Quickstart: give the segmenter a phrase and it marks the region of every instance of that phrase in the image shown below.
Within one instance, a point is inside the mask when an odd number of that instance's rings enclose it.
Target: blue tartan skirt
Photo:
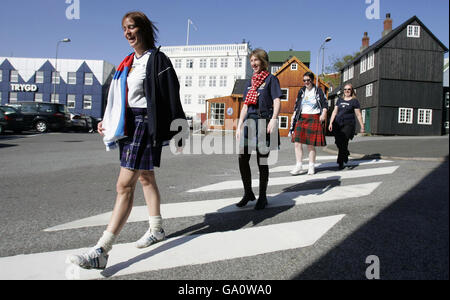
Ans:
[[[147,170],[151,171],[154,170],[156,160],[156,165],[158,168],[162,149],[161,147],[152,147],[148,132],[148,123],[147,108],[127,108],[126,117],[126,129],[127,137],[119,141],[120,157],[120,163],[121,167],[133,170]]]

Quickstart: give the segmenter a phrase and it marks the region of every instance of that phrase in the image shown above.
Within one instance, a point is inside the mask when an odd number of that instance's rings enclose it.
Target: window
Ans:
[[[4,81],[3,80],[3,70],[0,70],[0,82]]]
[[[35,75],[35,83],[44,83],[44,72],[42,71],[37,71]]]
[[[185,87],[192,87],[192,76],[186,76],[185,85]]]
[[[354,76],[354,65],[352,65],[348,70],[348,79],[352,79]]]
[[[199,95],[198,98],[198,104],[202,104],[203,105],[205,104],[206,96],[207,95]]]
[[[227,85],[227,77],[225,76],[220,76],[219,81],[219,86],[222,87],[226,87]]]
[[[280,66],[272,66],[271,69],[272,74],[275,74],[280,68]]]
[[[2,92],[0,92],[0,103],[1,105],[2,97]]]
[[[20,80],[17,79],[19,79],[19,75],[18,71],[14,70],[11,70],[10,73],[10,82],[12,83],[16,83]]]
[[[242,66],[242,58],[235,58],[235,68],[241,68]]]
[[[67,108],[75,108],[76,102],[76,96],[73,94],[68,94],[67,97]]]
[[[187,59],[186,62],[186,68],[192,69],[193,67],[193,59]]]
[[[180,59],[176,59],[175,62],[175,68],[181,68],[182,64],[182,60]]]
[[[191,104],[192,100],[192,96],[188,94],[184,96],[184,104]]]
[[[228,66],[228,58],[221,58],[221,68],[227,68]]]
[[[9,95],[9,103],[13,103],[17,102],[18,98],[17,94],[18,95],[16,92],[10,92]]]
[[[211,123],[210,124],[214,126],[215,125],[223,126],[224,124],[225,114],[225,103],[211,103],[211,109],[210,113],[211,119]]]
[[[407,28],[407,37],[420,38],[420,26],[412,25],[408,25]]]
[[[368,54],[367,70],[369,70],[373,68],[374,68],[374,59],[375,57],[374,52],[372,52]]]
[[[58,72],[52,72],[52,84],[60,84],[60,73]]]
[[[281,91],[282,91],[282,95],[280,99],[282,101],[288,101],[289,99],[289,89],[287,88],[282,88]]]
[[[37,102],[43,102],[43,94],[41,93],[35,93],[34,97],[34,101]]]
[[[59,103],[59,94],[51,94],[51,103]]]
[[[373,83],[366,85],[366,97],[369,97],[373,95]]]
[[[92,96],[90,95],[84,95],[83,98],[83,109],[88,110],[92,109]]]
[[[360,72],[361,74],[365,72],[367,69],[367,56],[365,56],[361,59],[360,64]]]
[[[432,109],[419,109],[418,112],[418,124],[423,125],[432,125]]]
[[[54,112],[54,107],[52,105],[48,104],[42,104],[38,105],[38,112],[50,113]]]
[[[349,69],[347,68],[345,68],[343,74],[343,82],[346,82],[349,78]]]
[[[202,68],[206,68],[207,62],[207,60],[205,59],[200,59],[200,63],[199,67]]]
[[[293,71],[298,70],[298,64],[296,63],[292,63],[291,66],[291,70],[295,70]]]
[[[399,114],[398,123],[403,123],[412,124],[413,116],[413,109],[411,108],[399,108]]]
[[[445,97],[445,107],[448,108],[449,108],[449,92],[446,92]]]
[[[206,76],[199,76],[199,87],[205,87],[206,85]]]
[[[217,68],[217,60],[218,59],[214,58],[210,60],[210,68]]]
[[[449,129],[449,122],[447,121],[444,123],[445,129]]]
[[[286,116],[279,116],[279,129],[288,129],[288,117]]]
[[[209,79],[209,87],[216,87],[216,76],[210,76]]]
[[[85,73],[84,84],[85,85],[93,85],[93,74],[91,73]]]
[[[73,85],[77,84],[76,83],[76,72],[68,72],[68,82],[66,83]]]
[[[366,116],[366,110],[364,109],[362,110],[361,111],[362,119],[364,125],[366,122],[365,120]]]

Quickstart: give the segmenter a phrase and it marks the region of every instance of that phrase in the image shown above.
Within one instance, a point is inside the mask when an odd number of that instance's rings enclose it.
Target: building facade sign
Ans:
[[[38,86],[34,84],[10,84],[12,93],[13,92],[37,92],[38,90]]]

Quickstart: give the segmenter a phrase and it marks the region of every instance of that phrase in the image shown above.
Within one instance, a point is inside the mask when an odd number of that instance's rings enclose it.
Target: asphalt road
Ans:
[[[323,161],[331,163],[312,176],[300,175],[298,184],[293,184],[287,171],[271,172],[271,184],[279,180],[279,184],[269,186],[268,194],[314,191],[320,198],[322,193],[360,184],[380,183],[378,187],[368,195],[337,200],[269,207],[262,211],[248,210],[228,213],[224,212],[164,219],[164,228],[169,238],[240,231],[251,229],[339,215],[346,215],[312,245],[214,261],[200,264],[192,264],[105,278],[118,279],[222,279],[226,280],[243,279],[366,279],[366,271],[370,264],[365,262],[368,256],[375,255],[380,259],[380,279],[448,279],[449,251],[448,162],[393,160],[378,164],[358,164],[339,173],[333,159]],[[96,226],[48,232],[44,229],[112,211],[115,197],[115,183],[119,171],[118,152],[106,152],[98,134],[50,133],[41,135],[0,135],[0,260],[18,255],[45,253],[94,246],[106,226]],[[187,191],[223,182],[240,180],[236,154],[195,154],[175,155],[165,147],[161,168],[155,170],[163,204],[195,203],[206,200],[215,200],[242,196],[242,189],[218,188],[210,191],[192,192]],[[116,242],[121,244],[134,242],[147,230],[147,221],[127,223]],[[293,165],[294,152],[291,144],[284,138],[277,162],[272,168]],[[145,206],[142,190],[137,187],[134,206]],[[272,232],[267,237],[268,243],[283,237],[284,231]],[[371,176],[371,172],[396,166],[395,172]],[[252,158],[253,178],[257,178],[256,158]],[[323,157],[331,155],[319,149],[317,155]],[[349,176],[358,171],[367,172],[367,175]]]

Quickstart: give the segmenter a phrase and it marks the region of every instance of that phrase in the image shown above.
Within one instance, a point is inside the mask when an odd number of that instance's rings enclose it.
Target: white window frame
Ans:
[[[375,57],[374,53],[373,51],[368,54],[367,70],[369,70],[375,67],[374,66],[375,61],[374,63]]]
[[[210,61],[210,68],[217,68],[217,58],[211,58]]]
[[[281,88],[282,92],[285,91],[286,91],[286,99],[279,99],[283,102],[288,102],[289,100],[289,88]]]
[[[192,85],[193,81],[192,76],[186,76],[185,81],[185,82],[184,86],[187,87],[192,87]]]
[[[242,58],[235,58],[235,68],[240,68],[244,65],[243,64]]]
[[[59,94],[54,94],[52,93],[50,98],[50,102],[53,103],[59,103]]]
[[[367,110],[363,109],[362,108],[361,113],[363,124],[365,124],[366,120],[365,122],[366,116],[366,111]]]
[[[272,66],[271,69],[271,73],[274,74],[282,67],[278,66]]]
[[[76,77],[77,73],[75,72],[68,72],[67,79],[67,84],[72,85],[76,85],[77,81],[77,75]]]
[[[289,117],[287,116],[280,116],[278,117],[279,125],[279,129],[289,129]],[[287,125],[283,126],[282,127],[283,122],[282,119],[285,119],[286,120],[285,124]]]
[[[446,121],[444,124],[445,129],[449,129],[449,123],[450,125],[449,121]]]
[[[198,95],[198,104],[203,105],[205,104],[206,99],[206,95]]]
[[[185,105],[189,105],[192,104],[192,95],[190,94],[185,94],[184,97],[184,103]]]
[[[53,70],[52,75],[52,84],[60,84],[60,72],[54,72]]]
[[[298,64],[296,63],[292,63],[291,66],[291,70],[294,71],[298,70]]]
[[[343,74],[343,82],[344,82],[348,81],[349,77],[349,68],[345,68]]]
[[[403,124],[412,124],[413,122],[413,109],[411,108],[399,108],[398,121],[398,123]]]
[[[18,93],[16,92],[10,92],[9,95],[9,100],[8,98],[9,103],[16,103],[18,100]]]
[[[10,82],[13,83],[18,83],[19,79],[19,72],[16,70],[11,70],[10,73]]]
[[[203,59],[205,58],[201,59],[200,60],[199,67],[202,68],[206,68],[207,66],[207,59]]]
[[[420,33],[421,29],[419,25],[408,25],[407,28],[407,37],[416,38],[420,38]]]
[[[94,74],[92,73],[86,72],[84,75],[84,85],[93,85],[94,79]],[[84,108],[84,105],[83,106]]]
[[[221,68],[228,68],[228,58],[221,58]]]
[[[175,67],[175,68],[180,69],[182,66],[182,60],[180,59],[175,59],[175,65],[174,63]]]
[[[371,84],[366,85],[366,97],[370,97],[373,96],[373,83],[369,83]]]
[[[194,64],[194,63],[193,59],[186,59],[186,68],[188,69],[192,69]]]
[[[35,93],[34,96],[34,102],[43,102],[43,93]]]
[[[348,75],[348,79],[352,79],[354,76],[354,65],[351,65],[349,69]]]
[[[3,70],[0,70],[0,82],[4,81],[3,80]]]
[[[361,74],[367,71],[367,56],[365,56],[361,59],[360,64],[360,74]]]
[[[211,117],[210,121],[210,125],[215,126],[222,126],[224,125],[225,115],[225,103],[211,103],[210,110],[210,117]]]
[[[209,76],[209,87],[216,87],[216,76]]]
[[[0,90],[0,103],[1,105],[2,97],[2,92]]]
[[[67,108],[73,108],[73,110],[76,106],[76,95],[74,94],[67,94],[67,98],[66,102],[67,104]]]
[[[418,109],[417,123],[420,125],[432,125],[432,109]]]
[[[204,75],[200,76],[199,77],[199,87],[205,87],[206,85],[206,76],[202,76]]]
[[[83,109],[86,110],[91,110],[92,108],[92,95],[83,95]]]
[[[219,86],[222,87],[226,87],[227,85],[227,76],[220,76],[219,79]]]
[[[44,83],[44,72],[42,71],[36,71],[35,76],[35,83],[38,84]]]

